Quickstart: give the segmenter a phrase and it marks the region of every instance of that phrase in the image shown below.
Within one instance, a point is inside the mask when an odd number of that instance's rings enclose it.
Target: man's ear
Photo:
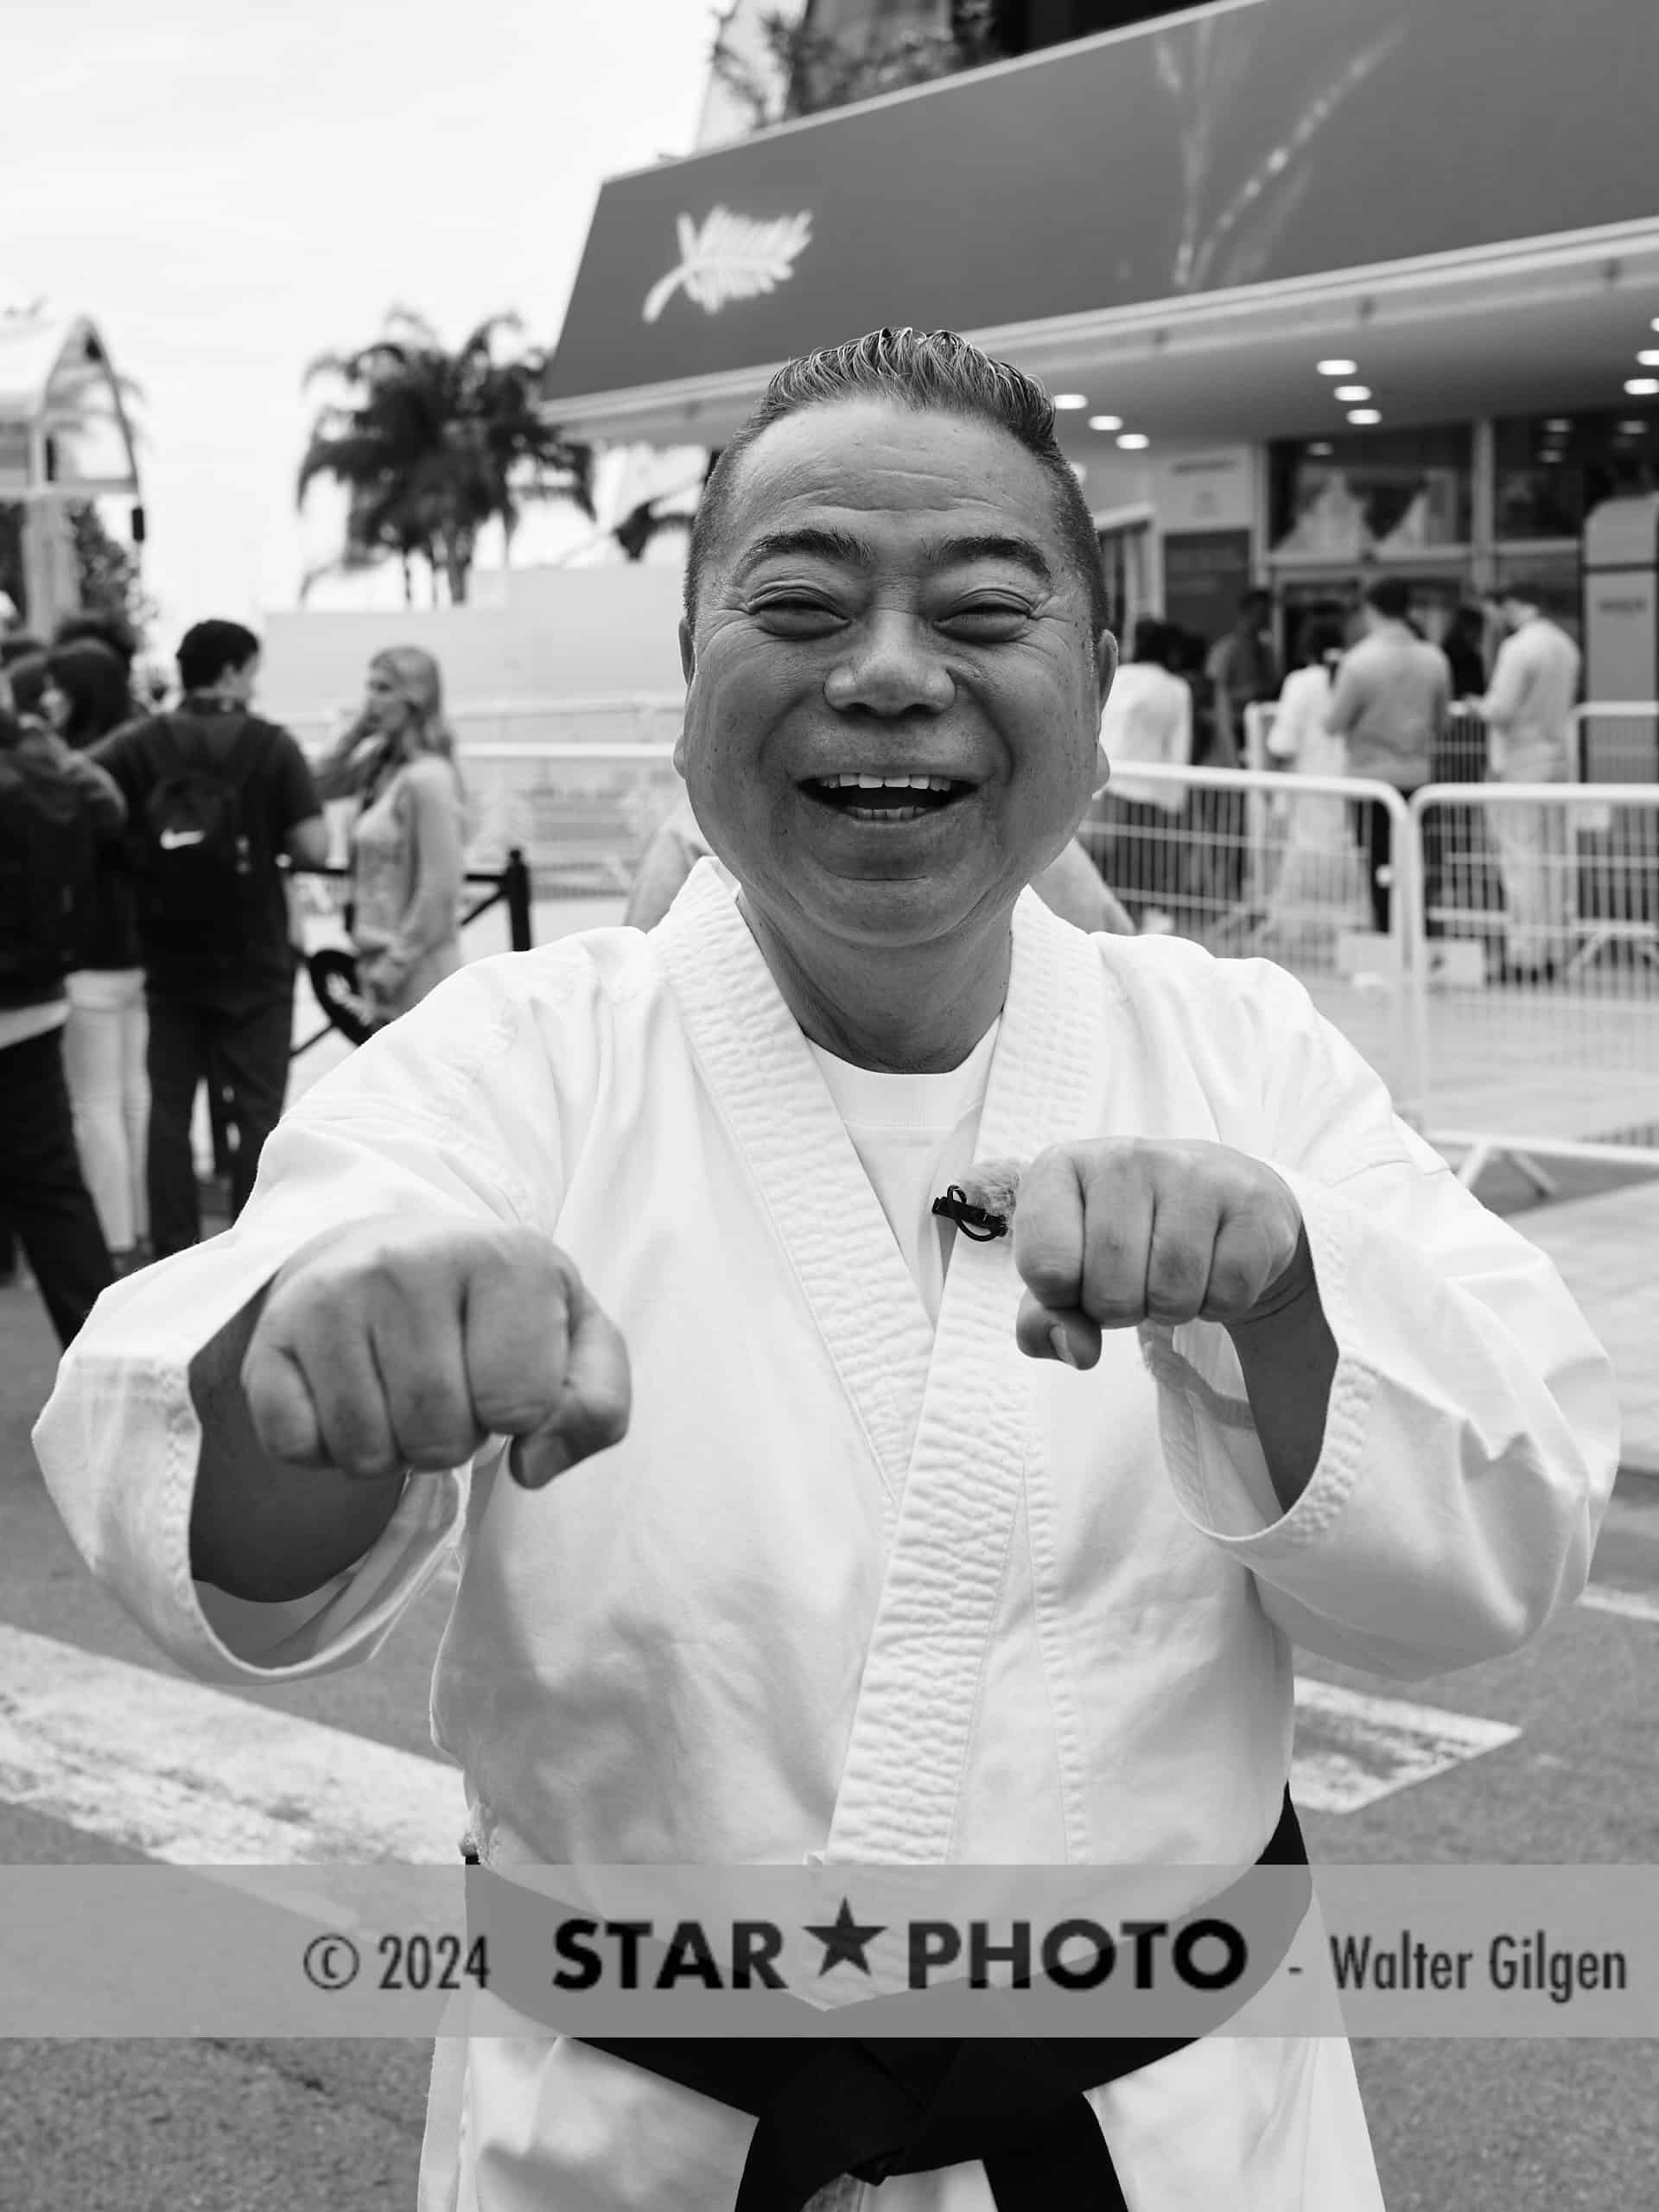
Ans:
[[[1102,632],[1098,643],[1096,657],[1099,702],[1103,712],[1115,677],[1118,664],[1118,644],[1109,629]]]
[[[682,615],[678,626],[678,639],[683,674],[689,685],[695,673],[695,649],[691,626],[688,619]]]

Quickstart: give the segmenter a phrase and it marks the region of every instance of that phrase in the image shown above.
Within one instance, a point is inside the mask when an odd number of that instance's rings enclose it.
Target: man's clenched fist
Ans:
[[[1015,1327],[1020,1347],[1032,1356],[1067,1357],[1081,1367],[1096,1363],[1103,1330],[1132,1327],[1146,1320],[1176,1325],[1200,1319],[1234,1327],[1268,1319],[1317,1290],[1300,1210],[1287,1185],[1270,1167],[1230,1148],[1205,1141],[1115,1140],[1056,1147],[1039,1155],[1021,1177],[1013,1230],[1015,1264],[1027,1287]]]
[[[514,1438],[508,1466],[523,1486],[536,1489],[580,1460],[620,1440],[629,1425],[630,1389],[627,1354],[620,1333],[588,1294],[573,1263],[545,1237],[527,1230],[375,1220],[334,1231],[300,1251],[276,1277],[242,1363],[241,1384],[259,1444],[279,1462],[377,1478],[403,1469],[438,1471],[464,1464],[492,1434]]]

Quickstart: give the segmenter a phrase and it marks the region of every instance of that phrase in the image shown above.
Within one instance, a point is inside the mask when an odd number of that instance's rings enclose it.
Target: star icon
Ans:
[[[834,1923],[806,1927],[805,1931],[823,1945],[824,1955],[819,1972],[821,1976],[844,1960],[855,1966],[868,1976],[872,1972],[863,1952],[869,1942],[884,1932],[883,1925],[861,1925],[854,1921],[849,1901],[844,1897]]]

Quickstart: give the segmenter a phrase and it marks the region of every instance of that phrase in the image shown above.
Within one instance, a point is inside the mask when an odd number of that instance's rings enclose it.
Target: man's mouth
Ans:
[[[914,820],[944,809],[966,795],[975,787],[966,780],[921,772],[887,773],[859,771],[805,779],[801,787],[810,798],[833,810],[858,820],[899,823]]]

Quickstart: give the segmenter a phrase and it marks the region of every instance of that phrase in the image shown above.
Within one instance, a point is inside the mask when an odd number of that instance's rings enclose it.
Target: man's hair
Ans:
[[[1305,665],[1318,665],[1328,657],[1341,652],[1345,645],[1344,626],[1339,619],[1329,614],[1318,614],[1310,619],[1302,632],[1300,648]]]
[[[9,665],[6,671],[15,711],[21,717],[37,718],[41,715],[43,698],[49,677],[47,652],[39,647],[34,652],[20,658]]]
[[[86,641],[103,645],[119,658],[124,671],[130,671],[137,652],[137,641],[129,624],[118,614],[90,610],[66,614],[57,625],[54,635],[54,646],[60,647]]]
[[[1243,617],[1271,612],[1273,602],[1273,594],[1264,587],[1249,588],[1241,594],[1237,602],[1237,612]]]
[[[1397,576],[1385,575],[1374,580],[1365,592],[1366,602],[1386,620],[1402,621],[1408,618],[1411,604],[1410,587],[1405,580]]]
[[[884,399],[918,412],[934,410],[988,423],[1006,431],[1036,461],[1051,480],[1059,532],[1068,561],[1086,587],[1093,634],[1109,629],[1109,602],[1097,535],[1076,474],[1056,441],[1054,407],[1039,384],[1007,363],[995,360],[955,333],[885,329],[790,361],[773,377],[760,401],[721,451],[709,476],[692,523],[684,584],[684,612],[694,625],[703,575],[728,518],[741,458],[772,424],[811,407],[859,398]]]
[[[8,669],[19,661],[42,654],[46,650],[44,641],[31,634],[17,631],[0,641],[0,667]]]
[[[117,652],[100,640],[86,637],[55,645],[46,656],[47,671],[69,703],[69,716],[60,734],[72,747],[85,747],[105,735],[130,718],[133,710],[129,691],[126,667]]]
[[[1142,616],[1135,621],[1133,634],[1132,658],[1135,662],[1150,664],[1169,669],[1176,646],[1176,639],[1169,626],[1160,620],[1151,616]]]
[[[260,641],[254,632],[237,622],[221,620],[208,620],[192,627],[181,640],[177,657],[181,682],[186,692],[211,689],[226,673],[239,673],[260,653]]]

